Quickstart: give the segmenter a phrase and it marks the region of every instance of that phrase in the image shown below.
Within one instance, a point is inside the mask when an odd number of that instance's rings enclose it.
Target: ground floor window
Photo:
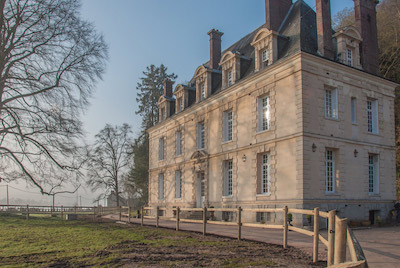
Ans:
[[[164,174],[160,173],[162,174],[159,174],[158,183],[158,194],[159,200],[164,200]]]

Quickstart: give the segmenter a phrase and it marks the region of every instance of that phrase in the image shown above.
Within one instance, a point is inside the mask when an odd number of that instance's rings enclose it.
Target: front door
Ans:
[[[204,172],[198,172],[197,175],[196,200],[197,206],[198,208],[202,208],[204,207],[205,193],[205,176]]]

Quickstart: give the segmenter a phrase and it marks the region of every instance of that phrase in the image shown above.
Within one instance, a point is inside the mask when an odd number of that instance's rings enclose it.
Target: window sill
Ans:
[[[261,134],[263,134],[271,131],[271,129],[267,129],[269,130],[258,130],[256,133],[256,135]]]
[[[358,126],[358,123],[356,122],[354,123],[353,121],[352,124],[354,126]]]
[[[229,195],[231,196],[222,196],[222,199],[232,199],[233,197],[233,195]]]
[[[381,197],[379,193],[368,193],[369,197]]]
[[[182,197],[180,198],[175,198],[175,201],[182,201]]]
[[[223,140],[222,145],[233,143],[233,138],[232,140],[224,141]]]
[[[175,158],[178,158],[183,157],[183,154],[179,154],[181,155],[176,155]]]
[[[340,194],[336,192],[325,192],[325,195],[330,196],[340,196]]]
[[[371,132],[367,132],[367,134],[374,136],[380,137],[379,132],[377,133]]]
[[[256,197],[267,197],[271,196],[271,193],[265,193],[261,194],[257,194]]]
[[[325,116],[323,117],[327,120],[339,122],[339,119],[337,118],[329,117]]]

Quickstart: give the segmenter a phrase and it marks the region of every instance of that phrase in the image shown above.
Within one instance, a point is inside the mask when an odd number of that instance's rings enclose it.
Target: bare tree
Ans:
[[[65,181],[69,184],[74,183],[78,188],[83,155],[78,144],[82,137],[82,126],[79,116],[85,108],[92,93],[96,80],[100,79],[105,67],[107,56],[107,47],[101,35],[96,32],[93,25],[79,18],[80,0],[0,0],[0,166],[0,176],[7,180],[24,179],[39,188],[42,194],[52,195],[55,189],[59,190],[65,186]]]
[[[98,200],[104,198],[114,192],[115,192],[117,205],[118,207],[122,187],[121,182],[125,180],[130,168],[131,161],[130,152],[132,146],[131,129],[129,125],[125,124],[121,126],[112,126],[107,124],[96,136],[94,147],[89,156],[88,165],[88,185],[95,191],[99,189],[104,189],[105,191],[98,196]]]

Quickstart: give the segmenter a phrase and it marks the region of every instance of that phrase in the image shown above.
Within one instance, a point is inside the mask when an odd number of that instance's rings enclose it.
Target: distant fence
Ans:
[[[319,211],[319,207],[313,210],[299,209],[289,209],[286,205],[284,208],[272,209],[261,209],[233,208],[172,208],[175,218],[159,216],[161,211],[167,211],[166,207],[142,207],[141,212],[141,224],[144,225],[146,219],[155,219],[158,228],[160,218],[169,220],[176,221],[176,230],[180,231],[180,222],[197,223],[203,224],[203,234],[207,234],[207,224],[226,225],[237,226],[237,236],[238,240],[242,240],[242,227],[248,227],[278,229],[283,231],[283,247],[287,249],[288,241],[288,232],[289,230],[309,236],[313,237],[313,263],[318,262],[319,242],[321,241],[328,249],[327,263],[329,267],[368,267],[367,262],[362,249],[352,231],[347,225],[347,219],[342,219],[337,216],[335,210],[327,212]],[[282,213],[282,224],[265,224],[247,223],[242,221],[242,212],[253,212]],[[308,230],[290,225],[289,218],[290,214],[308,215],[313,216],[313,231]],[[208,220],[207,215],[211,212],[227,212],[236,213],[236,222],[228,222],[224,221]],[[181,218],[181,212],[202,212],[202,220],[187,219]],[[320,234],[320,218],[324,218],[328,220],[327,240]],[[350,252],[351,262],[346,262],[346,252],[347,246]],[[151,211],[155,212],[153,215]]]

